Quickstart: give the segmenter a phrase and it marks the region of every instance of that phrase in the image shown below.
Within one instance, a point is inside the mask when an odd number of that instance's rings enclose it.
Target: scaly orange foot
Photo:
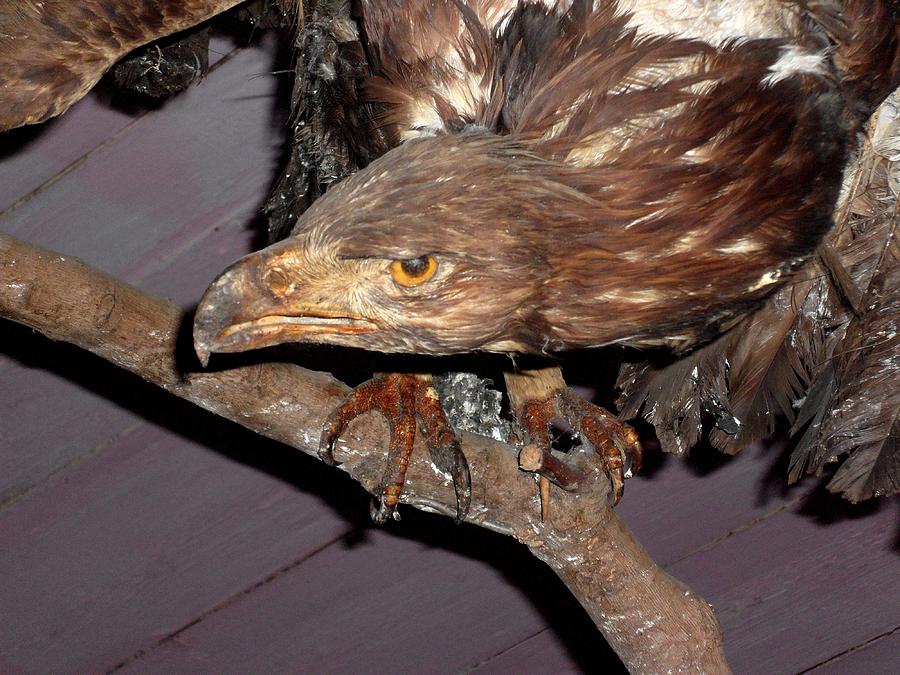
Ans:
[[[370,514],[376,523],[382,524],[390,518],[399,519],[396,509],[402,491],[409,462],[413,449],[417,424],[424,436],[434,464],[441,470],[450,474],[456,491],[458,520],[463,520],[467,514],[471,498],[471,489],[469,468],[455,432],[447,420],[429,376],[402,374],[389,374],[374,378],[353,390],[341,405],[332,412],[325,423],[319,447],[319,455],[327,463],[335,465],[334,448],[336,441],[352,419],[372,410],[380,412],[387,418],[390,428],[390,441],[386,466],[380,486],[380,496],[373,501]]]

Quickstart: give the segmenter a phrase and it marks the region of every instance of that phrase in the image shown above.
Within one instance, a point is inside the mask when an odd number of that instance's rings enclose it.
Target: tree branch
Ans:
[[[584,461],[579,469],[585,477],[577,492],[567,493],[554,487],[550,521],[541,523],[538,495],[533,476],[518,470],[515,449],[486,438],[463,433],[463,448],[471,468],[473,495],[468,521],[517,538],[559,574],[631,672],[728,672],[719,626],[709,605],[659,568],[607,504],[608,481],[598,466]],[[330,376],[287,363],[256,364],[217,372],[187,372],[178,365],[176,346],[185,318],[180,309],[94,270],[78,260],[45,251],[0,234],[0,316],[36,329],[51,339],[73,343],[181,397],[263,435],[315,457],[323,419],[347,395],[347,387]],[[384,428],[370,415],[352,424],[335,453],[343,469],[373,494],[378,488],[384,455]],[[448,477],[435,470],[425,451],[413,454],[402,501],[424,510],[455,516],[455,495]]]

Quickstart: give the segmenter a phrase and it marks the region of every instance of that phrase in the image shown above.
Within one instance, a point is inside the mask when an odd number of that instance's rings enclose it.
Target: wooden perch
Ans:
[[[569,493],[554,487],[551,519],[541,523],[538,495],[533,475],[520,471],[513,447],[472,434],[463,436],[464,450],[471,466],[473,494],[468,521],[517,538],[555,570],[588,613],[631,672],[728,672],[718,623],[709,605],[658,567],[607,504],[608,481],[596,464],[582,463],[578,491]],[[183,312],[170,303],[147,295],[76,260],[45,251],[0,234],[0,316],[27,325],[50,338],[73,343],[193,403],[315,457],[322,421],[347,393],[347,387],[330,376],[287,363],[264,363],[214,372],[199,372],[199,364],[185,357],[186,367],[176,357],[177,337],[186,324]],[[377,489],[382,468],[384,428],[370,415],[354,423],[335,452],[342,468],[371,492]],[[425,451],[413,454],[402,502],[426,510],[455,516],[455,495],[448,477],[435,470]]]

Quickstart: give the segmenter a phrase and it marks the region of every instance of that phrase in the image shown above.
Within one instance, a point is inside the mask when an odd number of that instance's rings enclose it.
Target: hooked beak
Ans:
[[[206,291],[196,311],[193,329],[195,351],[205,367],[212,352],[240,352],[290,342],[316,341],[323,336],[367,333],[377,330],[376,323],[320,298],[312,299],[299,284],[273,283],[271,271],[285,268],[289,242],[282,242],[241,259],[219,275]],[[284,277],[275,275],[276,282],[284,281]]]

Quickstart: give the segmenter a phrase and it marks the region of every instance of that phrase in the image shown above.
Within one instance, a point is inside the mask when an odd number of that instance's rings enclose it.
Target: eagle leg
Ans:
[[[519,425],[524,433],[524,445],[519,456],[519,466],[540,476],[542,518],[547,519],[549,508],[549,486],[551,482],[566,490],[576,490],[584,477],[577,470],[551,453],[550,429],[554,419],[563,418],[587,441],[594,447],[611,482],[613,504],[618,503],[622,495],[625,475],[628,471],[627,462],[631,462],[630,470],[639,470],[642,456],[639,439],[632,427],[619,421],[614,415],[571,393],[567,387],[558,366],[506,373],[507,390]]]
[[[551,454],[550,428],[553,421],[557,416],[555,394],[549,397],[527,400],[518,411],[517,422],[524,432],[526,442],[519,454],[519,465],[521,469],[536,473],[539,477],[539,491],[541,507],[541,519],[546,522],[549,518],[550,490],[551,481],[567,491],[576,489],[581,477]]]
[[[319,447],[319,456],[328,464],[335,465],[334,448],[336,441],[353,419],[367,412],[375,410],[382,413],[388,421],[390,429],[390,440],[386,465],[379,489],[380,496],[372,502],[371,514],[374,521],[380,525],[391,518],[399,519],[396,509],[403,487],[410,457],[413,451],[417,422],[436,466],[451,475],[456,492],[457,502],[457,518],[462,521],[468,512],[471,496],[469,468],[456,435],[444,413],[429,376],[404,374],[389,374],[374,378],[353,390],[340,406],[333,411],[325,423]]]

